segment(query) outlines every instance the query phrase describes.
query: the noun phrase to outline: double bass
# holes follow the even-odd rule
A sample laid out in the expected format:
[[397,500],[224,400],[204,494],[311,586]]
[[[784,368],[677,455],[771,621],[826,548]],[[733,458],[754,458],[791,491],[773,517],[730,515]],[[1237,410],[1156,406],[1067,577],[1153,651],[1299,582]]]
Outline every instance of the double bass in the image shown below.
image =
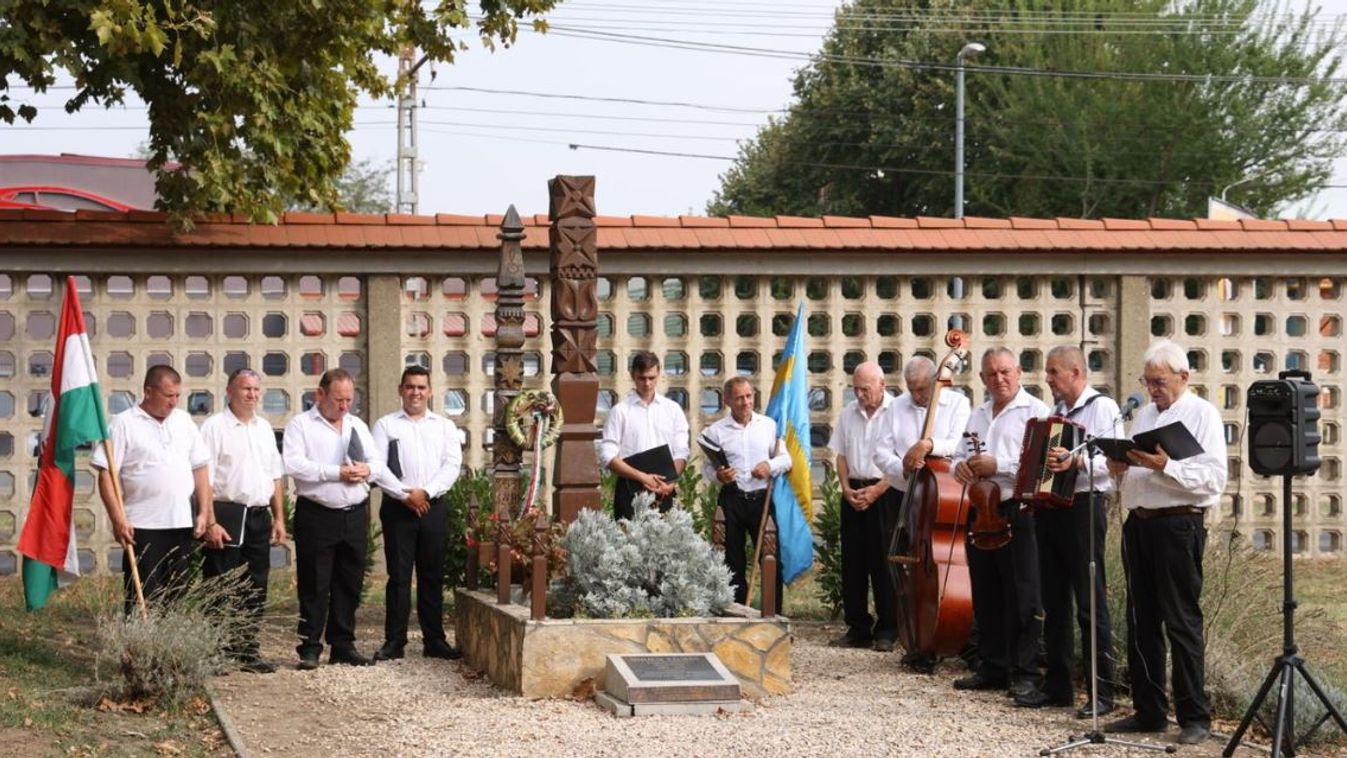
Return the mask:
[[[908,475],[905,494],[889,549],[889,564],[896,588],[899,640],[908,655],[927,658],[956,655],[966,646],[972,622],[972,594],[965,549],[965,533],[969,509],[964,487],[953,477],[949,459],[928,455],[924,466]],[[944,339],[950,350],[939,363],[920,439],[931,438],[941,391],[951,386],[954,372],[968,357],[968,337],[963,331],[951,330]]]

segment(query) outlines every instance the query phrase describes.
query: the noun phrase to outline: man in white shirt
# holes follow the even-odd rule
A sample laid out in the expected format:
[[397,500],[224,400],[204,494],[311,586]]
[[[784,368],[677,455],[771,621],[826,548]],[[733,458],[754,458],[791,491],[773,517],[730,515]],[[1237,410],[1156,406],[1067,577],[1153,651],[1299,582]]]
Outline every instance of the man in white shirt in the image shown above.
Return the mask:
[[[95,449],[91,462],[98,471],[98,488],[116,540],[123,548],[123,570],[126,614],[130,614],[136,601],[130,561],[135,559],[147,602],[170,601],[180,595],[189,580],[194,536],[205,541],[208,546],[218,547],[230,536],[215,522],[208,471],[209,455],[196,428],[186,412],[176,408],[181,392],[181,376],[172,367],[160,365],[146,371],[142,403],[114,416],[108,428],[112,454],[102,444]],[[123,496],[119,500],[108,461],[111,456]],[[195,495],[197,510],[194,524],[192,500]]]
[[[898,501],[902,501],[909,479],[914,472],[924,467],[927,457],[950,458],[958,450],[971,412],[971,405],[967,397],[960,391],[941,391],[930,437],[921,438],[925,424],[937,374],[935,363],[924,356],[913,356],[904,366],[905,393],[894,400],[889,407],[874,454],[874,462],[898,491]],[[917,521],[918,514],[908,513],[909,526]]]
[[443,591],[449,506],[445,496],[457,480],[462,466],[461,436],[454,422],[428,409],[431,392],[430,372],[419,365],[405,368],[398,386],[403,408],[379,419],[373,427],[373,442],[384,458],[389,472],[375,481],[384,493],[380,510],[387,568],[385,635],[383,644],[374,656],[376,660],[403,659],[407,638],[413,568],[417,578],[417,611],[425,657],[456,659],[462,654],[448,644],[443,625]]
[[[991,398],[972,412],[966,431],[977,436],[985,451],[973,456],[967,442],[958,455],[954,475],[964,485],[985,477],[1000,486],[1000,514],[1009,522],[1012,537],[1008,545],[989,551],[968,544],[967,555],[978,635],[979,666],[971,676],[954,681],[956,690],[1005,689],[1011,697],[1026,696],[1038,687],[1042,679],[1037,665],[1042,618],[1036,539],[1032,519],[1012,497],[1027,421],[1047,416],[1047,406],[1020,387],[1021,369],[1015,354],[1003,347],[987,349],[982,358],[980,376]],[[970,523],[978,516],[974,507]]]
[[1111,732],[1165,732],[1168,703],[1164,683],[1167,640],[1173,663],[1172,684],[1176,717],[1181,729],[1177,742],[1196,745],[1210,737],[1210,704],[1205,690],[1203,614],[1199,603],[1203,584],[1202,563],[1207,534],[1203,516],[1218,503],[1227,483],[1228,472],[1223,423],[1215,406],[1188,391],[1189,365],[1185,351],[1170,340],[1161,340],[1146,350],[1141,380],[1152,402],[1139,410],[1130,430],[1132,436],[1176,422],[1185,426],[1204,451],[1185,460],[1173,460],[1161,447],[1154,453],[1131,450],[1127,464],[1108,461],[1109,471],[1122,478],[1119,487],[1128,516],[1123,527],[1123,558],[1127,576],[1128,659],[1135,715],[1105,726]]
[[254,673],[272,673],[276,666],[260,657],[257,633],[267,596],[271,545],[282,544],[286,538],[283,499],[283,466],[271,425],[256,412],[261,395],[259,374],[247,367],[231,373],[226,386],[227,408],[204,421],[200,433],[210,456],[210,470],[216,518],[223,521],[227,512],[232,517],[224,526],[232,541],[219,549],[204,550],[202,572],[205,578],[219,577],[244,566],[243,579],[247,586],[236,600],[238,611],[252,616],[254,622],[245,631],[245,638],[231,642],[229,652],[242,663],[241,670]]
[[[897,615],[894,589],[887,565],[888,542],[900,502],[884,473],[874,462],[880,433],[889,425],[888,415],[893,399],[886,391],[882,369],[875,362],[864,362],[853,369],[852,382],[855,399],[844,407],[834,427],[828,446],[834,453],[843,499],[840,524],[842,601],[847,632],[831,643],[843,647],[869,647],[882,652],[893,651],[897,638]],[[869,614],[869,596],[873,588],[875,616]]]
[[349,413],[355,394],[353,376],[343,369],[331,369],[322,375],[313,408],[290,419],[283,436],[283,459],[286,471],[295,482],[294,536],[296,548],[296,578],[300,609],[298,654],[300,670],[317,669],[324,636],[331,649],[328,662],[362,666],[374,663],[355,647],[355,618],[362,586],[369,524],[369,482],[385,472],[382,455],[364,422]]
[[618,475],[614,493],[614,516],[618,519],[630,519],[634,514],[632,500],[641,491],[653,492],[661,511],[671,508],[676,482],[657,474],[638,470],[624,460],[631,456],[665,444],[669,447],[676,473],[681,475],[689,456],[689,427],[685,413],[677,403],[657,393],[656,388],[660,373],[660,362],[656,355],[647,351],[639,351],[632,357],[630,374],[635,389],[609,410],[598,448],[599,464]]
[[[1107,602],[1104,552],[1107,521],[1105,511],[1106,496],[1113,488],[1107,469],[1107,458],[1102,454],[1070,453],[1062,446],[1047,451],[1047,467],[1058,474],[1074,469],[1078,470],[1071,507],[1041,509],[1034,514],[1044,614],[1045,675],[1042,688],[1016,700],[1017,705],[1030,707],[1074,705],[1073,664],[1075,658],[1073,616],[1086,652],[1086,703],[1076,712],[1079,718],[1090,718],[1097,709],[1099,716],[1114,711],[1111,622]],[[1088,371],[1082,351],[1072,344],[1050,349],[1045,362],[1045,379],[1056,403],[1053,413],[1079,425],[1087,436],[1116,437],[1122,432],[1118,404],[1088,386]],[[1096,665],[1098,702],[1091,700],[1088,656],[1091,637],[1090,592],[1095,598]],[[1096,569],[1092,582],[1089,565],[1093,558]]]
[[[713,478],[722,485],[717,498],[725,518],[725,561],[731,571],[736,603],[747,603],[746,559],[745,538],[756,540],[766,501],[766,493],[769,480],[789,472],[793,464],[773,420],[754,411],[755,390],[746,378],[736,375],[725,383],[723,391],[728,413],[701,433],[707,440],[722,450],[728,462],[727,466],[715,468],[709,460],[703,464],[703,474],[708,480]],[[777,598],[781,600],[781,578],[778,574]]]

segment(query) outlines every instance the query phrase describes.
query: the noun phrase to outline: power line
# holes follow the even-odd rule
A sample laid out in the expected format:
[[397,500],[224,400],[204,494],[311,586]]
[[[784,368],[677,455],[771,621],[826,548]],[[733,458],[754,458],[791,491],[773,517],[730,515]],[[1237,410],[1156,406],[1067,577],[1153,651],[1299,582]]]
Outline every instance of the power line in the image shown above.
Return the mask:
[[[895,58],[891,59],[804,53],[785,50],[615,33],[552,25],[547,33],[559,36],[640,46],[708,52],[765,58],[800,60],[871,67],[942,71],[956,71],[958,65]],[[1286,77],[1218,74],[1166,74],[1146,72],[1122,72],[1036,69],[1023,67],[984,65],[969,65],[964,67],[968,73],[986,73],[1054,78],[1092,79],[1185,83],[1221,83],[1291,85],[1347,84],[1347,78]]]

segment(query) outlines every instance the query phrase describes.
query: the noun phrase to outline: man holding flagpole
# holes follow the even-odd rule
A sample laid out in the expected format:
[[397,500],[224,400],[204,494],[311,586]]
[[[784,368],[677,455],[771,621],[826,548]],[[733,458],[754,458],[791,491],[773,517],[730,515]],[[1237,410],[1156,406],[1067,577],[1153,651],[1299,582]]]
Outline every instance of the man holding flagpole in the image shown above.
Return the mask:
[[[90,463],[99,471],[98,488],[112,526],[113,536],[124,547],[123,570],[128,615],[136,600],[131,561],[135,560],[146,600],[171,599],[184,588],[189,577],[194,536],[217,550],[230,535],[215,521],[208,467],[211,458],[202,438],[187,412],[176,407],[181,394],[181,375],[170,366],[158,365],[147,370],[141,403],[115,416],[109,428],[109,443],[96,450]],[[194,494],[197,506],[195,524],[191,507]]]
[[74,276],[67,278],[57,341],[51,387],[51,400],[48,405],[37,482],[19,544],[19,550],[24,555],[23,572],[26,603],[29,610],[41,609],[56,586],[56,571],[61,568],[74,575],[79,573],[72,523],[76,449],[82,445],[107,439],[107,423]]

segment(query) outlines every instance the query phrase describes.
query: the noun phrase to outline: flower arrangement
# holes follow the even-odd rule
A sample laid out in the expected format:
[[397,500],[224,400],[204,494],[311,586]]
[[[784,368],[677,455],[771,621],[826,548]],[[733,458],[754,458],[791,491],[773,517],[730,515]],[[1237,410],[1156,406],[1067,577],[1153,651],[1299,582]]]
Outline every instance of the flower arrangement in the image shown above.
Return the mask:
[[[519,517],[509,521],[508,526],[503,532],[504,544],[508,547],[513,567],[512,577],[515,582],[523,584],[525,594],[530,590],[533,567],[532,548],[536,526],[542,511],[536,507],[528,507]],[[499,541],[502,536],[499,514],[483,510],[478,515],[476,522],[468,525],[466,538],[469,549],[479,549],[480,565],[493,574],[497,571],[499,555]],[[567,528],[561,523],[552,523],[545,529],[543,542],[549,576],[558,577],[565,571],[567,564],[567,553],[563,545],[563,537]]]

